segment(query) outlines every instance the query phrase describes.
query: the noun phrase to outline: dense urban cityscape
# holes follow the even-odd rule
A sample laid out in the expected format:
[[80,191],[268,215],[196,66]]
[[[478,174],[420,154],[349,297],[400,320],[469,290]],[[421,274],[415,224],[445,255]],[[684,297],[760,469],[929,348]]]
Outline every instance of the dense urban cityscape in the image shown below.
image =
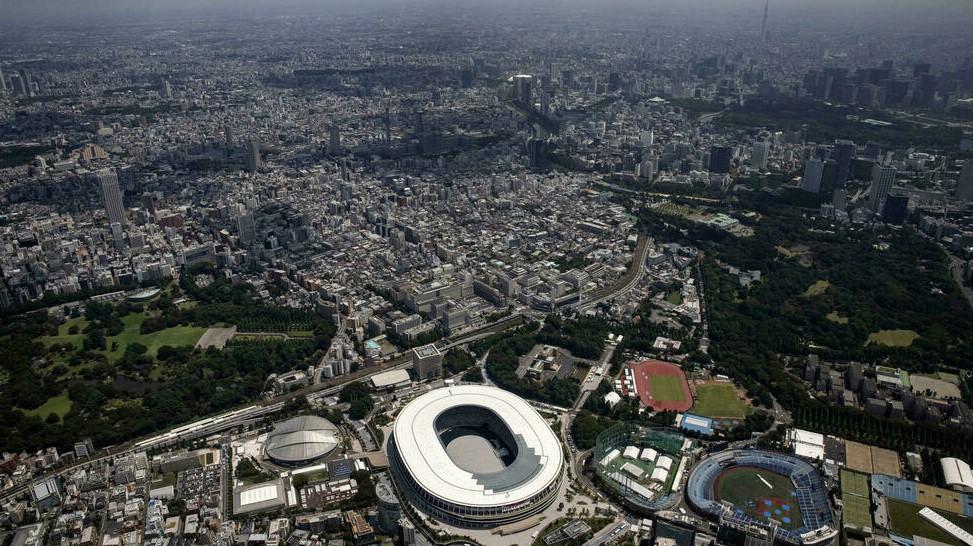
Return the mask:
[[312,1],[0,1],[0,482],[0,546],[339,546],[344,545],[973,546],[973,6],[964,1],[671,0],[519,3],[422,0]]

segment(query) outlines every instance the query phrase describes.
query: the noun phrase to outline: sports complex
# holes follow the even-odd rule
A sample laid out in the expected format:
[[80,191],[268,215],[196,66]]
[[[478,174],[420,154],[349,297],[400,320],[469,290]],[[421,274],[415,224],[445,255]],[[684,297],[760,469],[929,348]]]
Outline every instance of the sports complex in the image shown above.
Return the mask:
[[690,474],[686,488],[687,497],[692,506],[701,513],[731,525],[746,526],[754,525],[772,528],[776,539],[786,543],[799,545],[820,543],[833,538],[837,533],[826,487],[819,473],[810,463],[789,455],[757,450],[732,450],[714,454],[700,461]]
[[645,360],[640,362],[629,364],[626,368],[620,386],[623,393],[628,396],[633,398],[637,396],[645,407],[649,407],[654,411],[666,411],[687,412],[693,405],[693,399],[688,381],[682,369],[674,364],[657,360]]
[[563,471],[563,451],[558,439],[547,422],[523,399],[505,390],[481,385],[443,387],[426,393],[409,402],[397,416],[387,447],[391,470],[399,488],[410,497],[418,508],[449,524],[466,527],[488,527],[510,523],[540,513],[553,502],[559,492]]
[[669,429],[641,427],[632,423],[620,423],[604,431],[597,438],[593,459],[597,475],[601,482],[632,508],[641,511],[653,511],[673,508],[680,500],[680,486],[687,467],[688,459],[683,455],[692,449],[694,442]]

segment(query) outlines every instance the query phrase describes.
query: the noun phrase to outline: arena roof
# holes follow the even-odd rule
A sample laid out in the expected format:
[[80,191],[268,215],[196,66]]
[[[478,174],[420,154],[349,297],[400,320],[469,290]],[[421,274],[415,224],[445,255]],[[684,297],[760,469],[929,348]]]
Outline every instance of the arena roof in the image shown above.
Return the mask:
[[311,415],[302,415],[277,424],[266,440],[265,449],[267,456],[274,460],[289,463],[298,463],[315,459],[330,453],[339,443],[337,428],[334,424],[323,418]]
[[954,488],[962,489],[966,491],[973,491],[973,473],[969,464],[959,459],[948,457],[940,459],[944,476],[944,480],[947,485]]
[[[529,499],[557,480],[562,470],[563,456],[561,445],[548,424],[527,402],[512,393],[498,388],[479,385],[464,385],[437,389],[420,396],[405,406],[396,419],[393,432],[398,455],[406,469],[423,488],[441,499],[455,504],[478,507],[516,504]],[[444,411],[463,406],[472,406],[486,409],[494,413],[507,427],[517,439],[519,450],[516,460],[502,471],[489,474],[474,474],[458,467],[450,457],[437,433],[436,420]]]

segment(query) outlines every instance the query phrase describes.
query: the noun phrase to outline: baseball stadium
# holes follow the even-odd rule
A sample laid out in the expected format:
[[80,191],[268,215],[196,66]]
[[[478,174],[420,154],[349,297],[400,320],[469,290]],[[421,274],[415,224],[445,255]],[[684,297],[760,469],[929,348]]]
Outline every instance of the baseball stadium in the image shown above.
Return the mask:
[[546,509],[556,498],[561,485],[564,459],[561,444],[549,425],[525,400],[505,390],[481,385],[461,385],[432,390],[410,401],[397,416],[387,446],[391,470],[399,489],[405,492],[419,509],[445,523],[462,527],[481,528],[508,524],[532,516]]
[[732,450],[714,454],[699,462],[691,472],[686,487],[687,499],[696,510],[705,515],[733,525],[756,525],[772,529],[776,540],[787,544],[802,545],[818,544],[834,537],[837,532],[825,485],[820,475],[812,465],[798,458],[783,454],[757,450]]
[[669,429],[641,427],[632,423],[620,423],[602,432],[598,437],[593,457],[597,475],[602,483],[633,509],[646,512],[673,508],[680,500],[680,490],[688,461],[683,455],[693,447],[692,441]]

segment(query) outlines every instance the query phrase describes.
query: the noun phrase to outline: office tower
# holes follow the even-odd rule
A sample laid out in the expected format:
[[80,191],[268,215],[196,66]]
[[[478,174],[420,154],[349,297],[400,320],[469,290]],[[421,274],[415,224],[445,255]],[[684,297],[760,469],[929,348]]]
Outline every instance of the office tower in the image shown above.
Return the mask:
[[461,74],[461,87],[465,89],[472,88],[474,80],[474,74],[472,68],[467,67],[462,69]]
[[617,91],[621,86],[621,78],[620,73],[616,71],[609,72],[608,81],[608,85],[609,91]]
[[126,224],[124,211],[123,198],[119,185],[117,174],[113,169],[104,169],[95,174],[100,186],[103,200],[107,216],[110,224],[118,224],[122,226]]
[[338,126],[333,123],[329,128],[329,132],[328,153],[333,156],[337,156],[341,154],[341,141],[340,130]]
[[838,184],[837,180],[838,164],[832,158],[824,161],[823,169],[820,184],[819,193],[823,193],[830,196],[837,187],[844,187],[844,184]]
[[656,171],[657,159],[653,157],[647,157],[642,160],[639,166],[639,170],[638,177],[651,182],[653,179]]
[[869,207],[873,212],[878,213],[882,210],[881,208],[892,187],[897,173],[896,167],[884,165],[875,165],[873,172],[872,181],[870,191],[870,196]]
[[523,106],[529,108],[533,106],[532,94],[533,78],[531,75],[522,75],[524,74],[514,76],[512,81],[513,85],[513,92],[515,100]]
[[856,152],[856,146],[854,142],[849,140],[836,140],[832,155],[832,159],[836,161],[838,170],[836,174],[835,183],[842,187],[849,178],[851,164]]
[[550,114],[550,96],[547,92],[542,90],[540,96],[541,114],[546,116]]
[[416,375],[419,380],[425,380],[437,376],[442,375],[442,366],[443,356],[434,343],[423,346],[414,348],[412,354],[413,369]]
[[250,172],[257,172],[261,165],[260,151],[259,142],[255,140],[248,141],[248,146],[246,160],[246,169]]
[[894,193],[887,196],[882,212],[882,221],[889,224],[899,225],[903,224],[908,215],[908,204],[909,200],[908,195],[901,193]]
[[224,133],[225,147],[228,149],[232,148],[233,144],[233,139],[232,130],[229,125],[224,125]]
[[752,165],[757,169],[762,170],[766,169],[770,146],[769,142],[765,141],[761,141],[756,143],[753,148],[752,159]]
[[247,212],[249,213],[238,216],[237,220],[238,234],[242,242],[252,242],[256,237],[256,230],[254,214],[251,212]]
[[732,148],[725,146],[713,146],[710,151],[709,170],[712,173],[724,174],[729,173],[732,156]]
[[802,186],[803,190],[812,193],[817,193],[820,191],[824,168],[824,161],[817,158],[813,158],[808,160],[805,164]]
[[95,453],[95,451],[92,440],[89,438],[87,438],[82,441],[77,442],[74,447],[76,458],[81,459],[90,456]]
[[964,202],[973,200],[973,159],[967,159],[964,164],[957,181],[957,185],[955,195],[956,199]]
[[865,144],[864,156],[869,159],[874,160],[878,160],[881,153],[881,148],[879,144],[873,141],[870,141]]
[[166,99],[171,99],[173,95],[171,83],[167,80],[164,80],[162,84],[161,93],[162,97]]
[[0,94],[6,95],[8,91],[7,83],[4,77],[2,66],[0,66]]
[[650,130],[640,132],[640,145],[649,147],[654,145],[654,129],[648,129]]
[[767,24],[769,8],[769,0],[766,0],[763,16],[761,31],[761,40],[766,42],[767,36]]
[[836,211],[846,211],[847,207],[847,190],[844,188],[836,188],[833,193],[832,205]]
[[155,217],[157,211],[156,206],[155,199],[153,194],[149,192],[144,192],[142,195],[142,202],[143,206],[148,213],[153,217]]
[[18,96],[27,96],[27,89],[24,80],[21,75],[15,72],[10,75],[10,83],[12,90],[13,95]]
[[33,83],[31,73],[25,69],[20,69],[20,76],[23,88],[23,95],[28,96],[33,96]]

